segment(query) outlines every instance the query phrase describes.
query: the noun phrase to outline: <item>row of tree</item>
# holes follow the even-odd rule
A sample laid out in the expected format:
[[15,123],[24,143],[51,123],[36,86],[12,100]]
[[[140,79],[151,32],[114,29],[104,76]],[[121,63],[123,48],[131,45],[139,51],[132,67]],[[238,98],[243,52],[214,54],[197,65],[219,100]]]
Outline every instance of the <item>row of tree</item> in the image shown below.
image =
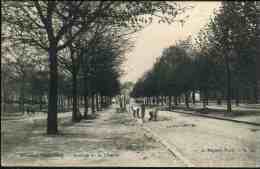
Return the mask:
[[[84,97],[86,104],[84,112],[84,115],[87,119],[88,107],[89,103],[93,103],[91,107],[93,112],[95,113],[94,100],[101,99],[97,103],[105,105],[103,96],[111,97],[119,93],[119,76],[121,71],[119,67],[123,60],[123,53],[126,49],[122,50],[123,45],[119,45],[111,41],[110,37],[102,37],[106,42],[99,46],[99,50],[88,54],[92,57],[95,53],[95,57],[86,61],[83,53],[79,53],[73,57],[77,59],[76,63],[70,61],[70,52],[66,53],[64,52],[59,61],[60,71],[58,75],[58,78],[60,82],[58,88],[58,104],[61,111],[65,111],[66,107],[68,111],[72,104],[73,112],[79,112],[78,99],[80,96]],[[3,111],[5,112],[6,103],[19,103],[19,111],[24,112],[28,110],[36,109],[33,105],[38,104],[40,112],[46,106],[48,94],[48,76],[47,61],[41,58],[36,58],[42,53],[32,53],[33,49],[28,46],[23,46],[19,45],[11,48],[6,45],[5,52],[11,56],[3,56],[2,61],[2,74],[4,78],[2,79],[3,97]],[[73,121],[79,120],[78,114],[75,113],[73,117]],[[96,108],[101,107],[101,105],[95,104]],[[91,101],[87,100],[89,96],[93,99]],[[124,42],[124,46],[129,43]],[[97,45],[102,42],[97,42]],[[85,84],[87,79],[88,84]],[[26,103],[28,106],[24,107]],[[106,86],[103,85],[105,82]],[[97,47],[96,45],[93,49]]]
[[[62,100],[63,96],[72,96],[73,113],[72,116],[73,121],[78,121],[78,101],[79,91],[84,98],[85,110],[85,114],[87,114],[88,102],[88,96],[91,96],[91,103],[93,108],[94,102],[94,96],[99,95],[96,99],[106,96],[112,96],[119,92],[120,88],[118,78],[121,73],[119,66],[122,61],[122,57],[129,47],[129,41],[126,37],[140,30],[151,23],[155,16],[161,22],[165,22],[170,23],[174,22],[177,15],[184,12],[187,8],[181,7],[175,2],[156,1],[150,2],[95,1],[1,1],[1,14],[2,25],[1,40],[6,44],[1,47],[13,51],[17,51],[15,62],[19,65],[22,63],[20,58],[24,58],[25,66],[20,66],[27,70],[16,76],[20,78],[20,95],[23,100],[28,78],[33,76],[38,78],[42,77],[44,82],[36,81],[36,86],[44,90],[47,97],[48,105],[47,134],[56,134],[58,130],[57,122],[58,100]],[[3,83],[4,88],[12,87],[7,83],[13,79],[9,75],[14,71],[6,66],[6,77]],[[28,63],[33,63],[34,72],[29,70]],[[8,51],[3,50],[3,55],[8,55]],[[47,93],[46,92],[46,81],[48,82]],[[43,71],[39,67],[43,64]],[[27,60],[32,58],[32,62]],[[36,59],[39,63],[35,64]],[[45,74],[40,77],[39,74]]]
[[195,103],[195,93],[200,92],[205,107],[209,98],[217,99],[219,105],[224,97],[227,102],[227,112],[231,112],[231,100],[235,98],[237,105],[241,99],[257,103],[257,73],[256,69],[257,47],[257,23],[257,13],[256,2],[233,2],[223,2],[219,10],[215,11],[215,15],[205,27],[199,33],[193,42],[190,37],[186,40],[177,42],[177,43],[163,50],[162,55],[153,66],[152,70],[148,71],[136,84],[131,94],[135,97],[159,98],[159,96],[169,96],[169,104],[171,104],[171,99],[173,96],[176,104],[178,104],[178,97],[183,95],[187,108],[189,105],[189,98],[192,94],[193,103]]

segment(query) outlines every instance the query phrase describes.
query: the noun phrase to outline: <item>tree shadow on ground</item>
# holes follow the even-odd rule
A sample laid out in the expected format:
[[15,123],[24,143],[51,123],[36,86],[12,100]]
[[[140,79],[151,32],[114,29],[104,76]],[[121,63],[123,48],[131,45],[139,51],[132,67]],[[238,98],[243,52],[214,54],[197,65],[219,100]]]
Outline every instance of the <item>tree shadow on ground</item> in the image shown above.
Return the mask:
[[79,132],[75,133],[67,131],[61,132],[57,135],[51,137],[49,136],[35,135],[29,139],[26,146],[22,147],[23,151],[20,151],[24,157],[29,158],[42,158],[40,159],[47,158],[58,157],[67,152],[74,153],[79,152],[77,153],[82,153],[92,151],[97,151],[101,149],[108,151],[116,150],[117,151],[144,151],[158,147],[153,144],[154,140],[150,139],[139,133],[139,134],[133,131],[125,131],[121,132],[121,131],[116,130],[107,135],[101,135],[100,133],[93,131],[85,133]]
[[68,138],[94,138],[96,135],[92,133],[83,133],[79,130],[77,133],[75,132],[65,130],[61,130],[60,132],[59,130],[59,133],[55,135],[48,135],[45,133],[36,133],[33,135],[34,137],[41,136],[56,138],[65,138],[63,139]]
[[[97,119],[100,115],[97,113],[93,114],[86,115],[88,116],[86,117],[82,117],[82,120],[92,120]],[[99,113],[100,113],[100,112],[99,111]]]
[[158,115],[157,120],[158,121],[171,121],[176,118],[172,117],[165,117]]
[[[72,123],[71,117],[63,119],[62,121],[59,121],[59,131],[57,135],[46,135],[46,129],[45,122],[39,124],[35,124],[36,128],[35,128],[28,134],[26,139],[25,144],[21,144],[17,147],[19,151],[14,153],[14,157],[17,158],[22,156],[26,158],[40,159],[48,158],[61,157],[66,154],[71,154],[88,152],[101,150],[112,151],[114,150],[119,151],[143,151],[157,147],[159,145],[154,145],[154,140],[149,139],[143,134],[139,132],[136,132],[136,128],[133,126],[128,128],[123,127],[131,124],[136,125],[128,114],[116,114],[117,113],[106,119],[104,119],[105,123],[101,120],[97,126],[88,127],[89,124],[94,124],[95,119],[99,118],[98,114],[91,119],[86,120],[82,120],[78,123]],[[110,129],[106,128],[107,124],[114,126]],[[123,128],[119,127],[120,124]],[[15,157],[18,155],[19,157]]]
[[[62,137],[58,143],[57,138],[52,138],[56,140],[55,142],[48,140],[42,139],[42,141],[34,145],[30,144],[24,147],[14,154],[14,158],[19,158],[19,157],[32,159],[39,159],[43,160],[44,159],[59,158],[63,158],[64,155],[70,153],[72,156],[76,154],[80,155],[84,155],[84,153],[89,152],[89,153],[94,152],[102,151],[107,152],[130,151],[140,152],[145,151],[151,149],[158,148],[158,145],[153,144],[154,140],[148,138],[143,135],[138,135],[133,132],[129,132],[124,135],[113,133],[108,137],[93,135],[89,135],[85,138],[81,140],[74,137],[75,135],[71,133],[70,134],[66,133]],[[63,138],[66,134],[67,139]],[[45,144],[38,144],[43,143]],[[42,138],[37,138],[40,139]]]
[[114,140],[114,147],[115,145],[116,149],[121,150],[140,151],[144,151],[146,150],[155,148],[157,146],[152,145],[151,143],[155,141],[148,138],[143,135],[144,136],[135,137],[134,138],[132,134],[131,135],[125,136],[115,136],[110,139]]
[[[126,114],[118,114],[114,116],[109,118],[110,119],[108,119],[104,121],[109,121],[109,123],[117,125],[120,125],[131,126],[135,125],[135,123],[131,117],[130,117]],[[126,117],[121,117],[124,116]]]

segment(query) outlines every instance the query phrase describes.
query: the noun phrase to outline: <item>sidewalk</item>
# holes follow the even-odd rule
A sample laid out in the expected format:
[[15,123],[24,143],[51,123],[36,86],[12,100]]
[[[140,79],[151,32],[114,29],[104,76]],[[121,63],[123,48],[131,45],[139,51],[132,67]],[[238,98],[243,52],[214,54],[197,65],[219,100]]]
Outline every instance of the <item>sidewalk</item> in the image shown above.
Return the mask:
[[182,113],[198,116],[209,118],[212,118],[221,120],[225,120],[239,123],[243,123],[248,124],[260,126],[260,115],[258,116],[242,117],[225,117],[221,115],[215,115],[217,114],[213,115],[209,114],[210,115],[199,113],[194,111],[180,110],[172,110],[173,111],[171,112]]
[[185,108],[183,104],[176,109],[172,110],[171,111],[179,113],[185,113],[193,115],[222,120],[226,120],[234,122],[249,124],[256,125],[260,126],[260,106],[256,104],[249,106],[251,105],[242,104],[239,106],[232,106],[232,110],[233,112],[231,116],[225,116],[226,106],[224,105],[212,105],[212,104],[207,106],[208,110],[207,113],[199,112],[202,107],[202,105],[197,103],[198,104],[192,105],[194,104],[190,104],[190,109]]
[[[45,134],[45,130],[44,123],[38,127],[34,128],[30,126],[24,126],[25,121],[20,121],[16,123],[11,123],[14,121],[7,121],[8,124],[5,125],[1,132],[3,138],[2,147],[5,147],[3,152],[1,153],[2,165],[10,166],[139,166],[184,166],[184,164],[170,153],[161,145],[145,134],[145,133],[133,120],[130,114],[126,113],[116,113],[115,107],[110,107],[110,108],[96,113],[97,115],[96,119],[84,120],[78,123],[71,123],[71,118],[63,118],[65,121],[59,124],[59,128],[60,134],[55,136],[49,136]],[[17,138],[21,138],[12,149],[8,149],[9,140],[4,139],[8,139],[7,134]],[[30,131],[26,133],[16,132],[16,130],[23,126],[22,131]],[[20,122],[20,126],[14,126],[19,124]]]

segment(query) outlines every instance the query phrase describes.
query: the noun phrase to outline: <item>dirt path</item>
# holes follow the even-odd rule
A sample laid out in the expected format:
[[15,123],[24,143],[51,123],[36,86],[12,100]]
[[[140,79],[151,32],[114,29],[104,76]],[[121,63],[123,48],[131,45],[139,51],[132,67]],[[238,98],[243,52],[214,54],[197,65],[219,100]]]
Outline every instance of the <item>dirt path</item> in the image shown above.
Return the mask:
[[[4,129],[0,131],[3,135],[1,141],[2,147],[5,147],[2,156],[2,165],[21,166],[184,166],[184,164],[177,159],[160,144],[156,142],[151,138],[147,137],[141,129],[132,119],[130,115],[126,113],[115,113],[115,107],[97,113],[98,115],[96,119],[88,120],[83,120],[79,123],[72,124],[69,119],[64,119],[60,128],[61,134],[54,136],[47,136],[45,133],[44,123],[31,129],[32,125],[20,123],[10,123],[3,125]],[[12,139],[19,134],[21,139],[20,141],[16,140],[14,144],[8,144],[10,140],[8,139]],[[26,130],[31,132],[23,133],[19,133],[22,131],[26,131]]]

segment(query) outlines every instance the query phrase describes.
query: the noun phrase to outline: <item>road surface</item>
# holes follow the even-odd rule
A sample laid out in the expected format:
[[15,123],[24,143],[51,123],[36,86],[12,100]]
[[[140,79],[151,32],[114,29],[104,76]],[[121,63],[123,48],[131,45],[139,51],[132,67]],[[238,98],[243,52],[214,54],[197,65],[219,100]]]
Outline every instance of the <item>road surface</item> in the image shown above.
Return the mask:
[[159,111],[159,120],[155,122],[147,122],[148,116],[144,125],[149,128],[160,137],[175,148],[189,161],[196,167],[251,167],[260,166],[259,162],[260,144],[260,127],[220,120],[206,118],[184,114],[165,111]]

